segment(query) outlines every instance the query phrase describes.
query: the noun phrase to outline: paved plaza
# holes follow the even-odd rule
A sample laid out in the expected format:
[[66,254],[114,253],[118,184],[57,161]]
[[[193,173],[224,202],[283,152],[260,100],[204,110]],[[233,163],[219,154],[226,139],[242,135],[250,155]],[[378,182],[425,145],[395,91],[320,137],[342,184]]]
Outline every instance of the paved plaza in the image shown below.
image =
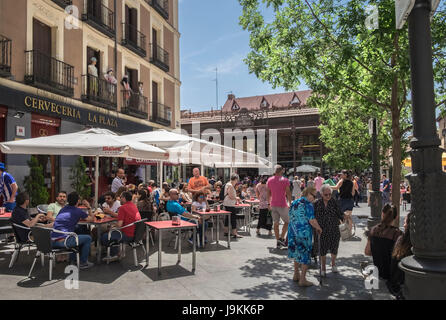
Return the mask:
[[[301,288],[292,280],[293,272],[293,264],[291,259],[287,258],[287,250],[276,250],[275,239],[266,236],[266,231],[262,230],[263,235],[259,237],[255,235],[255,228],[251,228],[251,234],[239,232],[246,237],[231,242],[231,249],[227,249],[222,233],[219,247],[215,244],[208,245],[205,250],[197,250],[197,268],[194,275],[191,271],[192,265],[192,248],[185,240],[182,244],[183,252],[181,264],[177,265],[177,252],[173,249],[174,241],[168,242],[175,236],[166,233],[163,248],[163,267],[161,276],[157,276],[157,266],[158,260],[157,243],[150,248],[150,265],[145,269],[146,263],[143,250],[139,249],[139,269],[134,266],[131,250],[127,247],[126,258],[119,262],[97,265],[90,269],[80,272],[79,289],[66,290],[64,269],[67,263],[57,263],[53,273],[53,281],[48,281],[48,259],[43,269],[37,262],[32,279],[27,278],[35,251],[31,251],[30,256],[24,250],[12,270],[8,268],[12,246],[1,245],[0,250],[0,283],[3,299],[129,299],[133,300],[142,299],[189,299],[193,300],[210,299],[226,300],[267,299],[393,299],[381,281],[379,290],[366,290],[360,271],[360,261],[372,261],[363,255],[366,240],[363,234],[367,221],[363,216],[368,216],[370,211],[366,204],[361,204],[361,209],[354,208],[354,219],[357,225],[356,238],[340,244],[338,264],[339,274],[332,274],[329,266],[327,266],[327,277],[323,279],[323,286],[315,286],[308,288]],[[310,269],[308,280],[318,283],[318,269]],[[89,261],[94,261],[94,251]],[[408,213],[402,211],[402,219]]]

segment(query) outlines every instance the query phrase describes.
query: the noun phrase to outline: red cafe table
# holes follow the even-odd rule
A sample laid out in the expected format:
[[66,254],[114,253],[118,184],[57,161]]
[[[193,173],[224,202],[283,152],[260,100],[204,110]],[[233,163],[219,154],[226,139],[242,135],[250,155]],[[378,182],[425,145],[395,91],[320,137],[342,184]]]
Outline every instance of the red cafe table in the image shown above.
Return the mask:
[[97,227],[97,241],[98,245],[97,250],[97,264],[101,264],[101,253],[102,249],[101,238],[101,225],[105,224],[109,224],[118,221],[118,220],[119,219],[108,216],[103,217],[105,218],[99,219],[96,218],[92,221],[88,222],[84,220],[80,220],[78,224],[81,225],[93,225]]
[[[231,212],[222,210],[218,211],[212,210],[207,212],[199,211],[194,211],[193,213],[200,215],[203,219],[207,217],[214,217],[214,215],[217,219],[216,224],[217,222],[217,226],[216,230],[217,234],[216,240],[217,246],[219,242],[219,217],[222,216],[229,216],[229,221],[228,230],[232,230],[231,221],[230,216]],[[202,241],[202,245],[204,249],[205,246],[205,232],[206,232],[205,228],[205,224],[203,224]],[[231,231],[228,232],[228,238],[227,243],[229,250],[230,248],[230,237]]]
[[12,212],[7,212],[3,214],[0,214],[0,221],[10,220],[9,219],[11,218],[12,214]]
[[[193,249],[192,268],[192,272],[195,272],[196,266],[196,240],[195,242],[196,235],[196,231],[197,225],[193,223],[179,219],[179,225],[172,224],[172,220],[165,221],[161,221],[145,222],[146,227],[154,229],[159,231],[158,264],[158,274],[161,275],[162,257],[162,231],[166,231],[173,230],[179,232],[178,255],[178,263],[182,262],[181,261],[181,230],[193,230]],[[149,236],[150,232],[147,229],[146,236],[146,259],[147,267],[149,264]]]

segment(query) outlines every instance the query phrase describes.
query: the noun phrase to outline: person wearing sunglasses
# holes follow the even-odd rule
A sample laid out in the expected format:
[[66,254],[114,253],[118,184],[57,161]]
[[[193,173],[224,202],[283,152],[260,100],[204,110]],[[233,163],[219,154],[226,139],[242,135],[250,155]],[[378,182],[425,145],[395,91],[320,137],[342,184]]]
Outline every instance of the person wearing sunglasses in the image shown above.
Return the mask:
[[318,234],[322,234],[322,230],[315,218],[313,203],[316,198],[316,189],[313,187],[306,187],[302,193],[302,197],[294,201],[291,206],[289,212],[290,221],[288,227],[288,257],[294,259],[294,274],[293,281],[299,282],[299,286],[306,287],[312,286],[314,284],[306,279],[306,275],[309,265],[311,262],[311,255],[313,244],[312,238],[313,236],[313,227]]
[[200,212],[209,208],[209,204],[208,204],[206,196],[204,193],[205,192],[200,191],[200,192],[195,193],[193,197],[193,202],[191,207],[193,212],[199,211]]
[[[338,272],[336,265],[336,258],[338,251],[340,239],[339,223],[345,218],[336,200],[332,198],[332,188],[327,184],[323,184],[320,190],[320,194],[322,195],[322,199],[317,200],[314,204],[315,217],[318,223],[324,231],[321,235],[320,240],[321,241],[320,248],[322,271],[322,276],[326,277],[326,256],[329,251],[331,254],[331,269],[334,274]],[[314,249],[318,247],[317,239],[315,237]]]

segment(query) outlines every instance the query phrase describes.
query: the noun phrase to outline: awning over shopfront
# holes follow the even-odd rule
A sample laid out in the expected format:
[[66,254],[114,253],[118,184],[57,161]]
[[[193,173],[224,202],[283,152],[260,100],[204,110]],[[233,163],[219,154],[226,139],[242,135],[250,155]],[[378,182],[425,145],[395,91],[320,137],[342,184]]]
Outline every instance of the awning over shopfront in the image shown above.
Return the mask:
[[162,149],[119,136],[111,131],[106,129],[93,128],[79,132],[28,139],[0,143],[1,152],[15,154],[70,155],[91,156],[96,157],[95,184],[95,204],[97,205],[98,194],[99,162],[99,157],[112,157],[135,158],[160,161],[168,159],[168,153]]

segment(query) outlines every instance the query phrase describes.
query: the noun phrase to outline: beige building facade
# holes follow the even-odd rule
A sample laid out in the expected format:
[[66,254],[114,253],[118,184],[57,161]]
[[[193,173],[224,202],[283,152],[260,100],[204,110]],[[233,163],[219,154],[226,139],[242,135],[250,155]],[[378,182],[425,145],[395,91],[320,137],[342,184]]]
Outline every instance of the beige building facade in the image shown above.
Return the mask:
[[[4,141],[77,131],[90,127],[102,127],[121,134],[163,129],[172,130],[180,127],[180,75],[178,9],[178,0],[0,0],[0,141]],[[55,172],[73,162],[66,157],[43,160],[48,176],[50,189],[64,188],[65,173]],[[9,171],[15,173],[19,183],[24,178],[27,157],[0,154],[0,162],[5,162]]]

